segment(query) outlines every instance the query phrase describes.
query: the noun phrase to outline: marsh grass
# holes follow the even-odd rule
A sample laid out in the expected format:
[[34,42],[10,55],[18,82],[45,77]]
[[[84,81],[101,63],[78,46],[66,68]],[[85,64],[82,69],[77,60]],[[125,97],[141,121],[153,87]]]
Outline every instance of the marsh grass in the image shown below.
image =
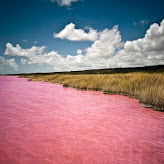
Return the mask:
[[[41,81],[55,83],[59,83],[66,87],[72,87],[80,89],[88,90],[92,90],[103,91],[104,93],[111,94],[121,94],[137,98],[141,103],[151,107],[155,109],[156,110],[164,111],[164,74],[162,73],[152,73],[134,72],[136,73],[114,74],[97,74],[75,75],[58,74],[48,75],[36,75],[30,76],[29,80],[37,81]],[[24,77],[28,77],[26,76],[21,76]]]

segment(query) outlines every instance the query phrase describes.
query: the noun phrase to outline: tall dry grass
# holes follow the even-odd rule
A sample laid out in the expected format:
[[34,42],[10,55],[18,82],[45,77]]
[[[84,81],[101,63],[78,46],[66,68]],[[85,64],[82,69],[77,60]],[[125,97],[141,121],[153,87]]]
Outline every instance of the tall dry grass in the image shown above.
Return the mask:
[[162,73],[148,73],[134,72],[136,73],[116,74],[103,74],[75,75],[66,75],[62,74],[46,75],[34,75],[29,78],[30,80],[56,83],[60,83],[67,87],[72,87],[80,89],[89,90],[97,90],[105,92],[103,93],[114,94],[121,94],[126,95],[132,97],[138,98],[141,103],[151,107],[155,109],[156,110],[164,111],[164,74]]

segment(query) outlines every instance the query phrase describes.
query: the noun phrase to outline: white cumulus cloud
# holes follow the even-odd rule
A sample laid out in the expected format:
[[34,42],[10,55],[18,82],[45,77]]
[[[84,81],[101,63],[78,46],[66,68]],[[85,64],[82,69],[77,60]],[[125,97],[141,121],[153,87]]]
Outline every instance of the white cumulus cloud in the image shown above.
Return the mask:
[[91,28],[90,28],[88,33],[86,32],[82,29],[75,29],[75,24],[71,23],[67,25],[66,25],[64,29],[58,33],[56,35],[54,32],[54,37],[57,38],[63,39],[67,39],[71,41],[94,41],[96,40],[98,35],[97,30],[95,30]]
[[115,51],[119,48],[121,48],[123,44],[121,42],[121,36],[119,31],[118,30],[118,26],[114,26],[111,30],[107,29],[104,30],[98,33],[98,37],[96,41],[93,43],[91,47],[87,48],[86,52],[87,50],[86,56],[92,58],[108,58],[112,57],[115,53]]
[[51,2],[57,2],[59,4],[57,5],[64,6],[71,6],[72,1],[73,2],[76,2],[80,0],[51,0]]
[[78,55],[82,55],[82,50],[80,49],[78,49],[77,52]]
[[3,73],[3,70],[8,69],[12,71],[13,70],[14,71],[18,70],[18,64],[16,63],[14,58],[6,60],[5,58],[0,56],[0,73]]
[[11,67],[15,70],[18,70],[18,66],[17,63],[16,63],[14,58],[12,59],[6,60],[6,64]]
[[20,63],[24,65],[24,63],[25,65],[27,61],[25,60],[27,59],[21,58]]
[[67,39],[71,41],[92,41],[94,42],[90,48],[89,46],[86,50],[86,56],[92,58],[98,57],[101,58],[108,58],[114,55],[116,49],[121,47],[122,45],[121,40],[121,36],[119,31],[118,30],[118,26],[115,26],[111,29],[105,29],[102,31],[98,32],[98,31],[91,28],[89,28],[89,32],[87,33],[82,29],[75,29],[75,24],[71,23],[67,25],[66,25],[64,29],[60,32],[58,34],[54,34],[54,37],[57,38],[63,39]]
[[120,66],[137,66],[161,64],[164,64],[164,23],[164,19],[159,26],[157,23],[152,24],[148,30],[147,30],[144,38],[141,38],[137,40],[125,42],[124,47],[123,49],[119,51],[116,55],[116,57],[120,64]]
[[39,54],[42,54],[44,50],[46,47],[44,46],[40,47],[34,46],[29,49],[23,49],[20,47],[21,46],[17,44],[16,47],[13,47],[13,45],[9,43],[6,44],[6,49],[5,54],[8,54],[12,56],[25,56],[27,57]]

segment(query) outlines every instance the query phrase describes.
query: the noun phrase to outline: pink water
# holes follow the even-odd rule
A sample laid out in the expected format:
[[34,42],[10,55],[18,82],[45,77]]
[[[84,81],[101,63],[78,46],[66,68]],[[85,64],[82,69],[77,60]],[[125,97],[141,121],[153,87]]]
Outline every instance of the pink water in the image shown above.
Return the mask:
[[60,85],[41,82],[30,82],[26,79],[14,77],[7,77],[1,76],[0,79],[0,164],[15,164],[19,163],[28,164],[116,164],[160,164],[164,163],[164,113],[155,111],[151,109],[141,107],[137,100],[119,95],[106,95],[100,92],[92,91],[81,91],[70,88],[64,88]]

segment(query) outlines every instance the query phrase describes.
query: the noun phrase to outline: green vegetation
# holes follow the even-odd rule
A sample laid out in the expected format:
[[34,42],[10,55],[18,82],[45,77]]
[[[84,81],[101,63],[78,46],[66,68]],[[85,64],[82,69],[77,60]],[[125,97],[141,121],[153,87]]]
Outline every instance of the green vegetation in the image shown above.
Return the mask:
[[155,110],[164,111],[164,75],[163,70],[158,71],[158,70],[154,72],[146,72],[142,71],[138,72],[123,73],[93,74],[70,74],[65,73],[40,74],[22,75],[19,77],[26,77],[30,80],[37,81],[41,81],[55,83],[60,83],[64,85],[62,86],[69,87],[73,87],[78,89],[89,90],[103,91],[104,93],[111,94],[122,94],[128,96],[137,98],[140,102],[148,107],[151,107],[155,109]]

